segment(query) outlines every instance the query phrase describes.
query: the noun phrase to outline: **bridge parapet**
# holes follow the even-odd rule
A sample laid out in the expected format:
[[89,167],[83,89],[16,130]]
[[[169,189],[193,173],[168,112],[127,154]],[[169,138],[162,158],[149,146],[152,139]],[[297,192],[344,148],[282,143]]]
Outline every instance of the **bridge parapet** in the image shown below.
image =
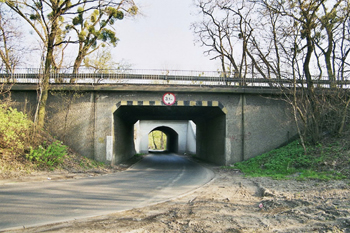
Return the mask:
[[[157,85],[210,86],[241,87],[256,87],[287,88],[295,86],[300,87],[306,86],[306,81],[299,79],[295,81],[287,76],[284,78],[272,78],[268,79],[262,78],[239,78],[235,73],[229,72],[225,73],[217,71],[189,71],[167,70],[106,70],[99,73],[94,73],[88,70],[77,74],[68,73],[67,69],[50,73],[50,84],[77,84],[102,85],[106,84],[115,85]],[[0,83],[31,84],[39,84],[42,79],[42,74],[39,69],[22,69],[17,72],[12,74],[0,73]],[[330,81],[325,79],[315,79],[314,83],[317,87],[324,88],[330,88]],[[337,80],[336,85],[340,88],[350,88],[350,79],[344,80]]]

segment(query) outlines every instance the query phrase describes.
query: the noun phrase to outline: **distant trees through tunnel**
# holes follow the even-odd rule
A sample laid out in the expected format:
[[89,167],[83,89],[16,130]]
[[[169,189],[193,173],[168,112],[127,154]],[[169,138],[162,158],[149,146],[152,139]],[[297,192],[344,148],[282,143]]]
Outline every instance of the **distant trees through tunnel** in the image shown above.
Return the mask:
[[176,132],[173,128],[166,126],[160,126],[155,128],[150,132],[148,136],[149,140],[149,150],[162,150],[173,153],[178,153],[178,149],[179,141],[178,143],[179,137],[179,135],[177,131]]
[[163,132],[158,130],[154,130],[149,133],[148,138],[149,143],[148,144],[148,148],[151,150],[160,150],[164,151],[167,150],[167,135]]

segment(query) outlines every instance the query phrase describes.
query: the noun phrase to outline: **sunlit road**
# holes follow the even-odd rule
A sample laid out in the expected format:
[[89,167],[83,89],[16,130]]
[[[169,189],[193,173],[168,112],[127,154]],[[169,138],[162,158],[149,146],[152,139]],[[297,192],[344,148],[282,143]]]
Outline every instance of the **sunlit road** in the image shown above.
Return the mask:
[[130,169],[126,171],[103,176],[72,180],[53,181],[10,184],[0,186],[0,231],[6,229],[20,227],[26,227],[87,217],[100,215],[147,205],[167,200],[190,191],[206,183],[213,178],[213,173],[209,170],[180,156],[174,155],[159,155],[149,155]]

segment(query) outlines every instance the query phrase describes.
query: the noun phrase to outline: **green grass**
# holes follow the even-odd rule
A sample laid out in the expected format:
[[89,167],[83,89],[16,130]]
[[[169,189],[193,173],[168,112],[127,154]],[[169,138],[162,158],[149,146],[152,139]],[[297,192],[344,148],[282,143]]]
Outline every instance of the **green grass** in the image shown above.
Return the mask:
[[325,146],[321,145],[315,146],[307,146],[307,152],[305,155],[303,148],[297,140],[285,146],[271,151],[246,161],[236,163],[232,166],[226,167],[223,168],[238,169],[247,176],[254,177],[270,177],[276,179],[286,179],[295,178],[299,180],[312,179],[326,180],[335,179],[342,179],[347,177],[346,172],[342,173],[338,171],[349,171],[349,158],[343,152],[343,145],[338,145],[334,144]]

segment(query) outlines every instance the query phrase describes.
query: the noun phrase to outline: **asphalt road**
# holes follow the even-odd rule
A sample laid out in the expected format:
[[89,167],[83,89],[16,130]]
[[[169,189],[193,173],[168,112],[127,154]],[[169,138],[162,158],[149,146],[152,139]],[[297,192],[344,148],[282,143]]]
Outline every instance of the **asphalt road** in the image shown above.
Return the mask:
[[173,155],[156,154],[154,155],[149,155],[126,171],[113,174],[95,177],[72,180],[34,182],[0,185],[0,231],[12,228],[33,226],[101,215],[162,202],[188,192],[206,183],[212,179],[214,175],[211,171],[181,156]]

